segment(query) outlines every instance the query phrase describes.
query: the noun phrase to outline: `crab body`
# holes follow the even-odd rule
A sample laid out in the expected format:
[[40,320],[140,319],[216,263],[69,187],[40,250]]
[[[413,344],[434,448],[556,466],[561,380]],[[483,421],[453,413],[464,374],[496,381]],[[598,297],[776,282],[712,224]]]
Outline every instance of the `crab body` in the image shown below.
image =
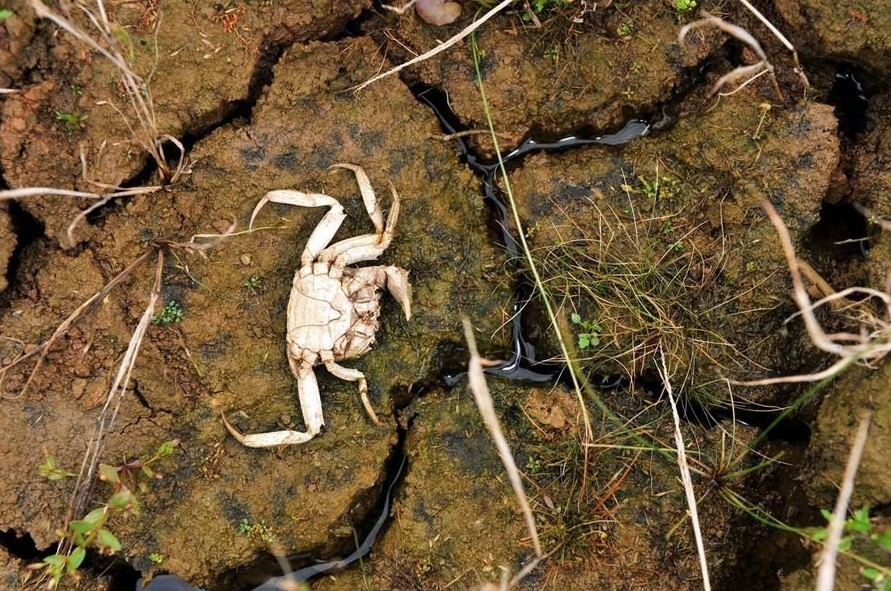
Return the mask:
[[298,393],[306,431],[286,430],[248,435],[241,434],[223,418],[225,425],[240,442],[249,447],[263,447],[307,442],[319,433],[324,423],[319,390],[314,371],[315,366],[324,365],[330,373],[342,379],[357,382],[361,400],[368,415],[375,424],[381,424],[370,404],[365,376],[358,370],[339,366],[338,361],[357,357],[367,352],[374,343],[380,308],[380,290],[386,288],[402,306],[407,320],[411,314],[410,306],[411,288],[406,270],[393,266],[349,267],[353,263],[375,259],[386,250],[392,240],[399,211],[399,197],[391,186],[393,202],[386,224],[367,176],[359,166],[337,163],[335,167],[351,169],[356,176],[365,207],[376,229],[376,233],[349,238],[328,246],[345,217],[342,206],[330,196],[288,190],[270,191],[255,207],[250,224],[266,202],[272,202],[311,207],[328,206],[329,210],[310,237],[301,256],[301,266],[295,274],[287,310],[287,356],[290,367],[298,382]]

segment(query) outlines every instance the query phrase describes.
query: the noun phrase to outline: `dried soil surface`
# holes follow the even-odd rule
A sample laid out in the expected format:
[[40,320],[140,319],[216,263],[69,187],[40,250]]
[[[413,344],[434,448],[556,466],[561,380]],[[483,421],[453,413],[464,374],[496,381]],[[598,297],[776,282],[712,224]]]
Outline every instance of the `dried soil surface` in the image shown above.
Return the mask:
[[[448,389],[440,378],[466,362],[460,317],[471,318],[482,354],[497,360],[511,355],[510,319],[523,264],[509,259],[482,199],[481,181],[460,159],[432,110],[415,96],[425,87],[442,88],[464,129],[483,130],[487,119],[468,42],[355,94],[351,88],[469,25],[476,6],[467,4],[457,24],[434,28],[410,13],[400,17],[363,1],[199,3],[107,1],[108,15],[153,103],[156,129],[185,146],[187,171],[160,191],[109,201],[73,225],[88,199],[44,195],[0,203],[0,424],[5,432],[0,452],[0,589],[15,589],[27,563],[51,551],[74,491],[73,479],[47,480],[37,468],[49,453],[64,470],[78,470],[132,332],[145,311],[162,249],[160,302],[182,310],[181,322],[150,324],[100,461],[116,466],[151,456],[164,441],[179,439],[177,451],[154,466],[161,478],[133,477],[141,512],[108,525],[124,544],[116,569],[173,574],[210,590],[247,588],[277,573],[271,548],[307,562],[350,552],[356,526],[372,517],[394,453],[407,455],[410,467],[393,500],[391,523],[361,567],[314,582],[314,589],[470,589],[522,568],[533,548],[491,440],[463,383]],[[817,371],[832,362],[812,345],[795,313],[786,261],[761,203],[773,202],[792,234],[798,253],[832,289],[862,286],[888,291],[891,239],[865,220],[891,217],[891,98],[887,77],[891,23],[882,2],[765,2],[764,11],[796,44],[812,86],[805,88],[789,53],[750,13],[725,7],[722,14],[760,39],[776,69],[781,99],[766,75],[729,97],[709,94],[719,77],[755,55],[717,31],[694,32],[684,48],[677,43],[678,24],[695,18],[657,0],[543,11],[536,29],[521,10],[498,15],[477,33],[481,76],[502,151],[529,137],[542,141],[615,132],[633,117],[654,122],[650,134],[620,147],[593,146],[529,154],[507,170],[524,234],[587,374],[611,410],[658,447],[673,448],[672,418],[656,377],[663,354],[673,387],[693,405],[682,428],[689,443],[712,575],[722,589],[807,589],[811,547],[761,525],[726,501],[728,490],[801,526],[821,525],[817,509],[831,507],[857,422],[869,408],[873,423],[854,503],[888,508],[891,498],[885,454],[891,428],[888,365],[850,370],[792,415],[810,436],[782,432],[757,452],[789,459],[744,476],[758,455],[738,456],[760,433],[752,420],[734,423],[724,408],[771,409],[797,403],[808,390],[802,386],[728,388],[727,381]],[[528,589],[699,589],[701,577],[675,462],[634,441],[585,397],[597,446],[583,447],[580,399],[561,382],[542,385],[491,379],[495,404],[522,470],[545,550],[553,553],[520,584]],[[222,411],[245,433],[303,427],[285,347],[286,302],[303,247],[324,211],[268,204],[247,232],[254,205],[268,190],[288,188],[334,196],[348,212],[336,240],[373,231],[352,173],[328,168],[339,161],[363,166],[386,214],[397,190],[402,204],[394,241],[378,261],[409,269],[413,290],[411,321],[384,292],[375,348],[345,365],[364,371],[382,427],[369,422],[354,385],[317,368],[327,428],[309,444],[272,450],[244,449],[223,428]],[[14,1],[11,16],[0,22],[0,86],[18,90],[0,99],[0,169],[4,188],[49,187],[90,192],[161,183],[156,165],[141,147],[146,142],[109,61]],[[137,260],[143,260],[56,339],[41,366],[17,360],[48,340],[70,314]],[[543,358],[561,355],[538,298],[523,309],[525,332]],[[856,318],[822,310],[826,330],[858,332]],[[115,585],[93,555],[83,568],[90,586]],[[483,133],[466,139],[482,159],[495,155],[493,140]],[[862,96],[842,96],[836,73],[860,82]],[[108,500],[110,486],[96,482],[86,510]],[[857,588],[857,566],[851,561],[839,582]],[[163,150],[175,166],[178,142],[166,142]],[[71,19],[88,28],[84,14],[72,6]],[[714,411],[715,422],[702,421],[702,407]],[[869,235],[868,249],[850,243]]]

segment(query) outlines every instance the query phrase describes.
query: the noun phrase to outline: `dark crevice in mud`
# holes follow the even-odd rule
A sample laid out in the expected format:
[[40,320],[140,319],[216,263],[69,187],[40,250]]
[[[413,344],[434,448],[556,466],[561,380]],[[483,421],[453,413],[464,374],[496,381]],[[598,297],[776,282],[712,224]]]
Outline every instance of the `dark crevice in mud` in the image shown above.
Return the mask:
[[16,201],[7,201],[9,214],[16,239],[16,244],[9,261],[6,276],[9,286],[4,295],[0,297],[0,305],[5,305],[8,297],[15,289],[18,284],[18,277],[21,267],[25,250],[30,246],[45,236],[45,227],[32,215],[28,212]]
[[[274,67],[279,61],[289,44],[273,41],[268,36],[262,45],[262,51],[249,81],[246,96],[223,104],[217,109],[205,115],[190,129],[185,130],[179,140],[183,147],[183,157],[187,156],[195,145],[209,136],[218,129],[238,121],[250,122],[255,107],[265,89],[272,84],[274,77]],[[136,174],[121,183],[121,188],[130,188],[155,184],[159,175],[158,164],[150,157],[146,156],[146,163]],[[162,144],[163,153],[171,170],[176,169],[181,155],[180,148],[169,141]],[[123,201],[115,200],[93,211],[87,218],[88,223],[94,223],[121,207]]]
[[863,83],[866,75],[860,72],[854,67],[848,64],[841,64],[836,71],[833,84],[826,101],[835,107],[835,114],[838,120],[838,128],[843,137],[854,140],[858,134],[866,129],[869,99]]
[[[384,475],[381,485],[368,492],[354,503],[353,513],[359,514],[353,521],[354,537],[334,539],[322,548],[287,557],[286,561],[295,569],[289,576],[275,576],[282,572],[278,560],[272,556],[261,557],[251,566],[224,573],[212,584],[211,589],[253,589],[257,591],[270,591],[282,588],[282,584],[305,582],[322,575],[337,573],[351,566],[369,554],[375,542],[388,523],[393,497],[404,477],[408,467],[408,459],[404,448],[408,428],[399,428],[397,440],[384,464]],[[151,591],[162,591],[179,587],[153,587],[151,583],[145,588]]]
[[14,528],[8,530],[0,530],[0,547],[4,548],[10,555],[16,558],[27,561],[32,561],[44,556],[38,550],[35,542],[29,533],[18,534]]
[[836,265],[842,265],[847,262],[865,256],[870,246],[869,235],[870,228],[866,217],[852,204],[844,202],[833,204],[824,201],[821,205],[819,220],[809,230],[804,239],[804,245],[810,254],[818,259],[828,259]]
[[[641,119],[632,119],[617,133],[598,135],[568,134],[546,142],[528,137],[516,147],[501,155],[501,161],[485,161],[474,152],[464,138],[459,137],[455,140],[462,160],[482,179],[484,193],[484,200],[490,211],[490,228],[495,232],[495,240],[507,250],[509,261],[519,261],[522,255],[508,207],[498,183],[502,162],[506,169],[514,167],[525,155],[542,151],[562,151],[578,147],[595,145],[614,148],[649,133],[651,124]],[[537,359],[536,347],[525,335],[523,328],[523,311],[535,294],[532,281],[526,277],[518,283],[511,316],[511,351],[510,358],[484,370],[489,374],[522,381],[537,382],[553,381],[562,373],[564,366],[560,363],[543,362]],[[418,85],[411,88],[414,95],[434,112],[446,134],[454,134],[464,129],[457,116],[449,107],[446,94],[441,90],[427,86]],[[455,373],[447,372],[441,377],[447,386],[454,386],[464,375],[463,368]]]

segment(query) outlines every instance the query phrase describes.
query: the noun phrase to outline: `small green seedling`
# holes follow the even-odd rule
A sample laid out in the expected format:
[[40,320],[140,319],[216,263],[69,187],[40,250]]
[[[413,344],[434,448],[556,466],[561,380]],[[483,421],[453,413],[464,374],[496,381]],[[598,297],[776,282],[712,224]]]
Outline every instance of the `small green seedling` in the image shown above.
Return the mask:
[[[855,540],[868,540],[872,543],[881,551],[891,556],[891,530],[879,532],[875,530],[869,515],[869,506],[864,506],[854,511],[853,516],[844,521],[844,535],[839,543],[839,551],[849,553]],[[862,576],[871,582],[871,589],[878,591],[891,591],[891,570],[880,565],[872,563],[865,566],[860,570]],[[819,528],[810,531],[810,537],[814,540],[820,542],[825,541],[828,536],[828,528]],[[822,508],[821,513],[828,522],[832,519],[832,513],[828,510]]]
[[14,14],[12,10],[3,8],[4,9],[0,9],[0,21],[6,20],[14,16]]
[[276,542],[276,537],[271,527],[266,524],[265,520],[261,520],[256,523],[252,523],[246,518],[241,520],[238,527],[239,532],[251,538],[258,538],[268,543]]
[[87,115],[81,113],[67,112],[56,110],[55,115],[56,120],[62,123],[66,134],[70,135],[75,132],[84,128],[87,119]]
[[160,313],[153,316],[152,319],[152,323],[161,326],[167,326],[182,322],[184,318],[185,313],[180,304],[174,300],[168,300],[164,305]]
[[577,334],[577,345],[580,350],[584,350],[598,346],[600,342],[599,334],[602,332],[602,328],[599,324],[582,319],[578,313],[571,314],[571,322],[584,331]]
[[148,555],[148,559],[152,562],[156,564],[162,564],[166,560],[166,556],[164,554],[157,552],[152,552]]
[[67,477],[76,476],[73,472],[66,471],[59,468],[57,466],[55,458],[44,449],[44,454],[45,458],[43,463],[39,467],[41,476],[51,481],[59,480]]
[[[111,517],[115,515],[134,515],[139,513],[139,503],[132,489],[136,480],[134,472],[138,470],[151,478],[161,477],[148,466],[171,454],[180,441],[172,440],[161,445],[151,458],[137,460],[117,467],[105,464],[99,464],[99,479],[112,485],[113,492],[106,502],[80,519],[70,521],[57,531],[60,541],[56,553],[45,557],[39,562],[28,566],[28,570],[41,572],[48,578],[47,589],[55,589],[65,576],[75,581],[79,579],[78,570],[86,557],[88,548],[94,548],[104,555],[111,555],[121,551],[122,544],[107,526]],[[44,451],[45,458],[39,468],[41,475],[50,480],[58,480],[75,474],[58,468],[54,457]]]
[[263,276],[254,274],[251,277],[244,281],[243,286],[245,288],[252,293],[256,293],[262,290],[263,284]]
[[679,14],[689,11],[697,7],[697,2],[694,0],[674,0],[674,5],[675,11]]

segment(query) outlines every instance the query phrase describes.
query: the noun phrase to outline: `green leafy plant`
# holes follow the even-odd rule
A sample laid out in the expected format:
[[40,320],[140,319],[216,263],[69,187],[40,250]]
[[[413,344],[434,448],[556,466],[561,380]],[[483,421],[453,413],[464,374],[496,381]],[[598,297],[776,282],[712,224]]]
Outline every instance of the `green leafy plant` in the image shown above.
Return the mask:
[[[859,509],[855,510],[852,516],[844,521],[844,535],[839,543],[839,551],[843,553],[851,553],[855,541],[864,542],[872,545],[874,550],[878,550],[886,554],[891,558],[891,530],[883,531],[876,531],[869,515],[870,511],[868,506],[864,506]],[[891,591],[891,569],[883,568],[878,565],[868,564],[861,567],[860,573],[872,583],[871,588],[878,591]],[[810,531],[810,538],[821,543],[828,538],[828,527],[814,529]],[[832,518],[832,512],[822,508],[821,513],[828,523]]]
[[[85,558],[88,548],[96,548],[101,554],[111,555],[121,550],[122,544],[107,526],[113,515],[127,516],[139,513],[139,503],[132,489],[138,481],[136,475],[140,473],[151,478],[162,477],[149,466],[173,453],[180,440],[172,440],[161,445],[151,457],[123,464],[117,467],[106,464],[99,464],[99,478],[112,485],[113,491],[107,501],[80,519],[70,521],[56,532],[60,539],[56,552],[29,566],[29,570],[41,572],[48,577],[47,589],[55,589],[65,576],[70,577],[76,581],[79,577],[78,570]],[[54,457],[46,453],[40,468],[41,475],[52,481],[75,475],[58,468]]]
[[262,275],[255,274],[251,276],[251,277],[244,281],[243,286],[246,289],[250,292],[255,293],[259,292],[262,290],[264,279]]
[[268,543],[272,543],[277,539],[271,527],[263,520],[253,523],[248,519],[246,518],[241,520],[238,527],[239,532],[252,538],[258,538]]
[[577,313],[571,314],[571,322],[583,331],[577,334],[577,345],[579,349],[584,351],[590,347],[597,347],[600,343],[599,335],[603,330],[601,326],[595,322],[585,320]]
[[183,321],[185,313],[180,304],[174,300],[168,300],[164,305],[160,313],[152,316],[152,323],[161,326],[170,326],[168,325],[179,323]]
[[84,128],[87,119],[87,115],[81,113],[71,112],[67,112],[56,110],[55,115],[56,120],[62,123],[64,129],[66,134],[70,135],[75,132]]
[[66,477],[75,476],[73,472],[66,471],[59,468],[57,466],[55,458],[44,450],[44,454],[45,458],[43,463],[39,467],[41,476],[51,481],[59,480]]
[[9,9],[3,8],[1,9],[0,10],[0,21],[8,19],[14,16],[14,12]]
[[676,13],[680,14],[691,10],[697,7],[697,2],[694,0],[673,0],[673,3]]

